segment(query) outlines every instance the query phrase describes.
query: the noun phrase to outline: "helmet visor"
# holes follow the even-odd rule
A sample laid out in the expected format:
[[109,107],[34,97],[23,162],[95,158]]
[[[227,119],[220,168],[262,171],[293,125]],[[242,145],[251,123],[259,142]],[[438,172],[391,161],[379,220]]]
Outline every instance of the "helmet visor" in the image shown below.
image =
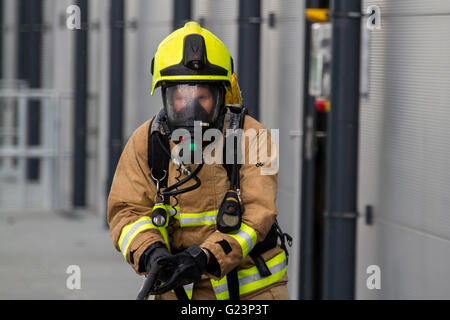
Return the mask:
[[214,84],[200,84],[179,84],[165,87],[163,91],[163,99],[167,114],[169,125],[176,127],[194,126],[194,121],[200,121],[204,123],[212,124],[217,118],[224,101],[224,89],[218,85]]

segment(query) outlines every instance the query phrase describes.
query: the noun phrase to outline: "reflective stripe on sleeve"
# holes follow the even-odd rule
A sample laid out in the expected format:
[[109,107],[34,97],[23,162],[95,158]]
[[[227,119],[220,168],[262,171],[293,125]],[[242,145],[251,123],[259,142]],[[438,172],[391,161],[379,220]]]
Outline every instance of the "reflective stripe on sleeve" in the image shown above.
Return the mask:
[[169,246],[168,235],[166,228],[159,228],[153,225],[150,217],[145,216],[132,223],[126,226],[122,230],[121,235],[118,242],[119,247],[125,259],[129,246],[135,237],[141,232],[150,229],[154,229],[159,230],[166,244]]
[[237,240],[242,250],[243,257],[244,259],[256,244],[257,240],[257,236],[255,230],[244,223],[241,223],[241,227],[240,228],[237,232],[233,233],[226,233],[230,236]]

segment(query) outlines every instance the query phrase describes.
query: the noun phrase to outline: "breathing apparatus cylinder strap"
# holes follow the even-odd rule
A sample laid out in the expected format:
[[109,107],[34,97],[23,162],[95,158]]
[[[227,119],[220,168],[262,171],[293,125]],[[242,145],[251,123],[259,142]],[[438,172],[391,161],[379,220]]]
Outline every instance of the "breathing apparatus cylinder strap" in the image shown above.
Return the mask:
[[[170,156],[162,150],[164,146],[168,150],[170,150],[169,140],[161,138],[162,134],[158,131],[152,132],[151,128],[154,121],[154,119],[150,122],[150,126],[148,132],[148,165],[153,176],[158,179],[163,179],[159,182],[161,187],[166,188],[168,183],[168,169],[170,160]],[[164,199],[164,202],[168,201],[168,199]]]
[[227,274],[227,282],[229,295],[229,299],[232,300],[240,300],[239,285],[239,281],[238,277],[237,268],[235,268]]
[[[242,137],[236,134],[232,134],[228,139],[233,139],[238,138],[235,144],[233,140],[233,150],[226,150],[227,144],[224,140],[223,165],[227,171],[228,176],[230,180],[230,189],[239,189],[240,187],[239,172],[241,165],[240,166],[241,159],[237,159],[240,154],[242,156],[238,150],[241,146],[237,144],[242,143]],[[243,129],[245,116],[248,112],[246,108],[242,105],[226,105],[231,114],[229,119],[231,128],[226,129]],[[233,156],[233,164],[227,164],[226,156],[227,152],[232,152]],[[241,132],[239,131],[236,133],[241,134]]]
[[261,255],[252,255],[250,252],[250,255],[261,277],[266,277],[271,275],[271,273],[264,260]]
[[175,294],[178,300],[189,300],[189,298],[185,290],[182,286],[181,286],[174,289]]

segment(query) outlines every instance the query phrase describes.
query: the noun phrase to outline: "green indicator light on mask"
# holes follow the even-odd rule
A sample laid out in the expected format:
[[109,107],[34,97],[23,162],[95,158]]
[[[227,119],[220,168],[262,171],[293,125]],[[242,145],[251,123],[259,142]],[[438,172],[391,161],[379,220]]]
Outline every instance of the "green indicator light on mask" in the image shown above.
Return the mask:
[[192,142],[190,145],[190,149],[191,151],[195,151],[196,149],[196,144]]

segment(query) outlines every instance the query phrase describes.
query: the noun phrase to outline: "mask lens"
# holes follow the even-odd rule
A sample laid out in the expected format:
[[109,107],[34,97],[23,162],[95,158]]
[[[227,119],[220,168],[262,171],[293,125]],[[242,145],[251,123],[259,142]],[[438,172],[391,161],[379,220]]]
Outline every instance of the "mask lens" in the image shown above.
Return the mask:
[[175,127],[181,127],[192,126],[195,121],[201,121],[210,124],[216,120],[221,106],[223,103],[223,91],[219,86],[204,84],[180,84],[167,87],[163,92],[163,98],[167,113],[169,124]]

